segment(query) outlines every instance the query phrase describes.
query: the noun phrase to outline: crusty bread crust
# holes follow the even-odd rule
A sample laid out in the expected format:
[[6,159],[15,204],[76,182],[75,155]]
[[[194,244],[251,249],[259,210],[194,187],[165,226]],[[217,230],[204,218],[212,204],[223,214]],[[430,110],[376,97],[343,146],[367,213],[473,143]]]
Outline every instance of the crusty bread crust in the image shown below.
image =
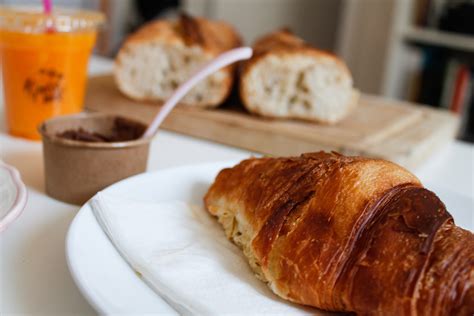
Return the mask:
[[347,75],[351,76],[350,71],[342,60],[334,54],[321,50],[317,49],[310,45],[287,29],[283,29],[269,34],[257,40],[253,46],[253,58],[249,60],[245,68],[249,68],[255,61],[255,59],[261,58],[268,54],[279,53],[298,53],[309,54],[319,58],[326,58],[334,60],[338,65]]
[[[253,46],[254,54],[252,58],[244,63],[241,70],[240,83],[240,95],[244,105],[250,112],[264,116],[271,117],[294,118],[315,121],[322,123],[336,123],[345,117],[356,105],[358,101],[359,95],[358,91],[352,89],[352,77],[349,70],[343,61],[333,54],[314,48],[287,30],[281,30],[270,34],[256,41]],[[251,73],[256,71],[257,66],[270,58],[277,59],[276,63],[288,69],[295,69],[296,58],[304,58],[311,59],[311,65],[325,64],[329,64],[333,71],[337,73],[337,76],[348,82],[345,88],[338,90],[349,96],[337,104],[339,109],[333,108],[329,105],[309,101],[305,102],[305,109],[298,111],[292,111],[290,101],[280,106],[276,109],[269,106],[273,101],[262,98],[256,102],[255,91],[255,83],[251,78]],[[311,91],[306,87],[299,93],[307,94]],[[271,90],[279,88],[270,85]],[[325,108],[319,112],[318,109]]]
[[[163,101],[169,97],[171,91],[184,81],[196,67],[225,51],[237,47],[242,43],[240,37],[233,27],[224,22],[207,20],[203,18],[187,16],[183,14],[177,21],[161,20],[150,22],[128,37],[122,46],[115,60],[114,74],[117,85],[120,91],[129,97],[137,100],[158,101]],[[190,94],[200,89],[199,97],[192,98],[188,97],[184,99],[185,103],[192,106],[211,107],[221,104],[227,97],[231,91],[233,83],[235,66],[233,65],[221,70],[200,84],[200,88],[193,89]],[[132,69],[134,78],[130,78],[130,68],[137,67],[146,50],[152,50],[159,46],[163,51],[152,57],[157,60],[161,58],[176,58],[182,55],[183,60],[179,67],[171,68],[171,76],[166,73],[154,82],[146,79],[140,79],[141,72],[158,72],[162,70],[153,64],[145,65],[141,68]],[[166,92],[144,92],[141,88],[142,84],[153,85],[167,84]],[[179,79],[174,79],[170,86],[167,81],[174,73],[186,71]],[[168,50],[171,57],[163,56]],[[190,66],[194,69],[184,69]]]
[[147,23],[128,37],[123,45],[125,49],[128,44],[135,44],[152,42],[162,42],[170,44],[183,44],[187,46],[191,46],[196,45],[200,47],[208,54],[215,55],[232,48],[239,46],[242,42],[240,36],[232,26],[225,22],[221,21],[214,21],[199,17],[193,17],[183,13],[177,21],[165,20],[158,20]]
[[220,172],[204,198],[207,209],[222,224],[228,238],[241,247],[258,277],[267,283],[276,294],[291,301],[332,311],[353,312],[363,315],[468,315],[474,311],[474,235],[454,225],[452,218],[436,195],[424,188],[416,177],[406,170],[388,161],[358,157],[347,157],[334,153],[318,153],[286,158],[251,158]]

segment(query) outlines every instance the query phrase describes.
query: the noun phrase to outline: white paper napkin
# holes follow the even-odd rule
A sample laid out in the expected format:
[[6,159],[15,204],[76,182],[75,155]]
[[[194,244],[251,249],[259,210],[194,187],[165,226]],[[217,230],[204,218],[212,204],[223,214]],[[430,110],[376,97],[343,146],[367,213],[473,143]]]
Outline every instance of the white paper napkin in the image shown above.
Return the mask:
[[98,221],[116,248],[133,269],[137,271],[149,285],[175,309],[182,314],[214,315],[231,314],[259,314],[286,315],[315,314],[316,310],[295,305],[280,299],[269,290],[266,285],[254,276],[240,250],[227,239],[218,223],[200,206],[192,206],[183,202],[149,203],[128,200],[99,192],[91,201],[92,208]]

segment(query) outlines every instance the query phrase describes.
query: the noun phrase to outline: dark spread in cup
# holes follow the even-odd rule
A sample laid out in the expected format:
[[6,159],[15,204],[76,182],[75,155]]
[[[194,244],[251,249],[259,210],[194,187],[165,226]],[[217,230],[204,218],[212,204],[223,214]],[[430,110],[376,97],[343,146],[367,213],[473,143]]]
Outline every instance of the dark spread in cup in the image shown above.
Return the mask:
[[83,128],[73,129],[69,129],[56,134],[56,136],[65,139],[88,142],[118,142],[129,141],[137,139],[141,137],[146,129],[146,128],[143,124],[122,118],[115,118],[114,123],[113,129],[108,133],[102,133],[88,130]]

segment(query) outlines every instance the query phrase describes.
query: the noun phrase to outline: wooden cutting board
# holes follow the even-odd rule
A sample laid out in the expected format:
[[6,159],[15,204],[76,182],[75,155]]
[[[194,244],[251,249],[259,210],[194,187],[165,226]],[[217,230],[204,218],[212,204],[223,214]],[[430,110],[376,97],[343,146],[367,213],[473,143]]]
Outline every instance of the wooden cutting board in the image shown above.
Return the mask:
[[[248,113],[235,101],[216,109],[205,110],[183,106],[175,108],[163,123],[163,129],[271,155],[297,155],[304,152],[324,150],[333,150],[346,154],[357,154],[388,159],[408,167],[414,167],[434,152],[439,147],[454,138],[458,125],[458,118],[447,111],[440,111],[427,107],[366,95],[362,95],[357,107],[346,119],[334,125],[325,125],[293,120],[265,119]],[[135,101],[127,98],[118,91],[111,75],[106,75],[89,78],[85,102],[86,110],[117,114],[137,119],[149,123],[160,108],[160,104]]]

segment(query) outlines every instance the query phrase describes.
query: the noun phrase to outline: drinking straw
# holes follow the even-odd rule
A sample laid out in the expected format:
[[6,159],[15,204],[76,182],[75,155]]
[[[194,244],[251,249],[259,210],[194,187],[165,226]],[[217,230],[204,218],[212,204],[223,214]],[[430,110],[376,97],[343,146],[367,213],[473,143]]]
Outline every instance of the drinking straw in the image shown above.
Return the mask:
[[44,13],[48,15],[50,15],[52,12],[52,0],[43,0],[43,5]]

